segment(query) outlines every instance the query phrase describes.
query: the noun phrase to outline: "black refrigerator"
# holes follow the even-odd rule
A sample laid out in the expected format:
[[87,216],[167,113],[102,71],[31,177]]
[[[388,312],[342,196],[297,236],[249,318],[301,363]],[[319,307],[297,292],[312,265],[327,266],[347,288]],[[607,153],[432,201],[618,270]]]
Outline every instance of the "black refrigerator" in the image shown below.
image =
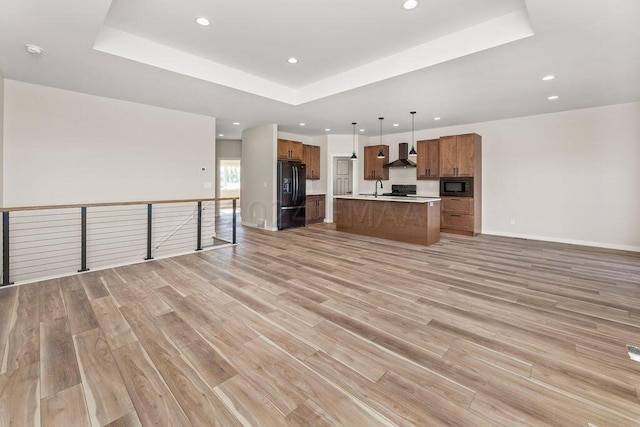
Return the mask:
[[277,202],[277,210],[278,218],[277,222],[278,230],[305,226],[306,212],[305,204],[306,202],[306,165],[300,162],[278,161],[278,179]]

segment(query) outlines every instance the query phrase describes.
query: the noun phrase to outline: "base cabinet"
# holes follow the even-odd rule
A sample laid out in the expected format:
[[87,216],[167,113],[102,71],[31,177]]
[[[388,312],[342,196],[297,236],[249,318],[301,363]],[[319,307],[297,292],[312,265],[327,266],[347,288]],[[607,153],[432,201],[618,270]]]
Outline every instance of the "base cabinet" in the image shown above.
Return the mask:
[[320,222],[323,222],[325,218],[325,195],[306,195],[306,223],[309,224]]
[[371,200],[336,197],[334,201],[334,221],[336,225],[336,230],[350,233],[379,238],[423,245],[427,246],[436,243],[440,240],[440,201],[426,201],[422,203],[379,200]]
[[477,212],[475,205],[476,200],[472,197],[441,197],[441,231],[444,232],[469,235],[473,236],[480,233],[480,223],[479,212]]

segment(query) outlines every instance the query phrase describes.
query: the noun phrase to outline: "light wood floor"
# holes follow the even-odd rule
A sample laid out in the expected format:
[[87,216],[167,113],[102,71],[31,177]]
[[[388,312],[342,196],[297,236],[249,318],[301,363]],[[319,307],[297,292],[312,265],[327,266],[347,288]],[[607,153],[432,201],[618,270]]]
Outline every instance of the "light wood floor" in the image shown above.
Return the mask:
[[418,425],[586,425],[607,426],[640,425],[640,363],[628,360],[625,344],[640,344],[640,255],[486,236],[473,238],[444,235],[440,243],[426,248],[341,234],[324,224],[303,229],[275,233],[240,229],[239,246],[0,290],[0,425],[224,425],[325,425],[329,426]]

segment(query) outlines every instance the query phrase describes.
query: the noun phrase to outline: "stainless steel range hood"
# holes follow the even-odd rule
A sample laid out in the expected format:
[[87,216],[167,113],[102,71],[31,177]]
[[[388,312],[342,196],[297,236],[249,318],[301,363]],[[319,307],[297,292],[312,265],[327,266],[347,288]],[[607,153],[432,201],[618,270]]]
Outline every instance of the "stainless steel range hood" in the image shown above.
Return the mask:
[[385,168],[403,168],[416,167],[416,163],[408,159],[408,143],[399,143],[399,159],[382,166]]

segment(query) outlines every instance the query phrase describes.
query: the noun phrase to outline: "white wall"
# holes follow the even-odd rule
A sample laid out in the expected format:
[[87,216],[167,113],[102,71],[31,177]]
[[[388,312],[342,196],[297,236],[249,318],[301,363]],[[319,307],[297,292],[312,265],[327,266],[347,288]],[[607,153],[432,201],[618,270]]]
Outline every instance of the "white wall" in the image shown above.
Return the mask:
[[240,159],[242,155],[242,140],[224,140],[222,141],[216,141],[216,158],[231,159]]
[[277,138],[280,139],[290,140],[302,142],[303,144],[312,145],[313,145],[314,137],[286,132],[281,131],[277,131]]
[[241,192],[241,213],[243,225],[277,230],[277,225],[276,209],[277,207],[276,190],[277,134],[277,125],[273,124],[243,131],[242,138],[242,153]]
[[4,106],[5,102],[4,89],[4,76],[0,70],[0,207],[4,206],[4,143]]
[[[475,132],[483,137],[483,233],[640,251],[640,134],[640,102],[631,103],[442,128],[416,131],[416,139],[429,139],[441,136]],[[397,157],[397,142],[411,142],[409,133],[384,136],[384,143],[390,145],[392,161]],[[415,183],[415,171],[391,170],[389,183]],[[361,184],[360,192],[373,190],[373,182],[362,180],[363,173],[361,164],[358,173]],[[379,137],[372,137],[369,144],[378,144]],[[418,181],[418,193],[426,181]],[[512,217],[516,224],[509,224]]]
[[12,206],[209,197],[214,197],[215,157],[215,118],[14,81],[5,79],[4,186],[4,205]]

